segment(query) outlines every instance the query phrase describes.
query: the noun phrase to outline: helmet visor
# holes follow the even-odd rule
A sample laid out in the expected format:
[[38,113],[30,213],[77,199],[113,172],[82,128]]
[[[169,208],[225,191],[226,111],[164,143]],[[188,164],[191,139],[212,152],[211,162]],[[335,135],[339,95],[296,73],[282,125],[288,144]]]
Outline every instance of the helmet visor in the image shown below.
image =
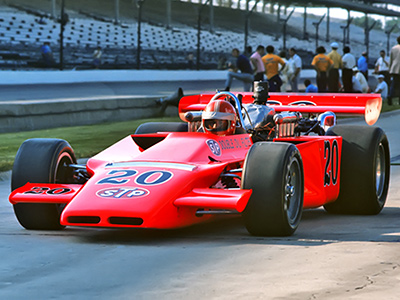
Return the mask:
[[228,120],[210,119],[208,120],[204,120],[204,127],[207,131],[214,132],[219,132],[228,130],[229,126],[229,122]]

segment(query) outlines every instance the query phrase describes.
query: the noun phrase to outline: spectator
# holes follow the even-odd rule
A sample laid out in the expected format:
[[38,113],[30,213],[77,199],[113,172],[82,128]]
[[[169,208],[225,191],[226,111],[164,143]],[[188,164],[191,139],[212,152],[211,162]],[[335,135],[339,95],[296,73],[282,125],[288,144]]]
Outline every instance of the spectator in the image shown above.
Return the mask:
[[42,58],[45,66],[48,67],[53,67],[54,65],[54,60],[52,51],[50,47],[50,43],[48,42],[44,42],[40,49],[41,51]]
[[261,58],[264,64],[266,72],[267,79],[269,84],[269,91],[272,92],[280,92],[281,90],[282,81],[279,75],[279,65],[281,65],[282,70],[285,66],[285,62],[278,56],[274,54],[274,46],[270,45],[266,47],[267,54]]
[[44,19],[43,15],[42,17],[41,15],[40,18],[37,22],[38,22],[38,24],[42,25],[46,25],[47,23]]
[[351,49],[347,46],[346,45],[343,49],[344,54],[342,58],[343,69],[342,70],[342,79],[344,91],[348,93],[352,92],[352,83],[353,69],[356,65],[356,60],[354,56],[350,53]]
[[93,55],[93,66],[95,69],[99,69],[100,65],[101,65],[101,61],[102,51],[100,46],[98,46],[94,52]]
[[186,58],[187,60],[188,66],[187,64],[188,68],[189,69],[193,69],[194,67],[194,56],[193,52],[189,52]]
[[353,76],[355,76],[359,82],[361,86],[361,92],[364,93],[368,93],[369,89],[368,83],[366,79],[362,73],[360,72],[359,71],[357,67],[354,67],[353,70]]
[[355,93],[362,93],[362,87],[359,80],[357,78],[353,73],[352,80],[352,92]]
[[341,55],[336,51],[339,47],[338,43],[334,42],[331,45],[332,50],[327,56],[333,61],[333,65],[332,66],[329,70],[328,81],[328,91],[331,92],[338,92],[339,90],[339,71],[342,67],[342,59]]
[[251,46],[247,46],[245,49],[245,51],[244,55],[249,58],[250,58],[251,54],[252,56],[253,51]]
[[380,93],[382,98],[382,100],[386,100],[388,95],[388,87],[387,83],[384,80],[384,75],[378,75],[378,84],[374,92],[376,93]]
[[309,79],[305,79],[307,80],[304,80],[304,84],[306,88],[305,91],[307,93],[318,93],[318,88],[314,85],[313,85]]
[[389,106],[390,105],[392,105],[392,100],[395,95],[400,96],[400,35],[397,39],[398,44],[393,47],[392,48],[390,52],[389,72],[392,78],[390,86],[390,89],[388,97],[387,96]]
[[281,92],[286,92],[288,91],[289,81],[289,77],[293,74],[293,70],[290,70],[290,67],[286,58],[286,51],[281,51],[279,54],[279,55],[285,63],[285,65],[280,71],[280,76],[282,81]]
[[[250,61],[245,55],[241,54],[237,48],[232,49],[232,56],[236,58],[236,65],[231,64],[228,72],[226,81],[225,86],[225,91],[229,91],[234,78],[243,82],[244,86],[244,91],[246,92],[250,91],[252,83],[254,79],[253,72]],[[240,70],[240,73],[237,71]]]
[[223,70],[227,69],[227,59],[224,55],[220,55],[218,59],[218,64],[217,69],[219,70]]
[[362,54],[362,56],[358,59],[357,66],[360,72],[363,73],[363,74],[368,81],[368,53],[364,51]]
[[[296,48],[290,48],[289,51],[289,57],[290,55],[289,64],[289,82],[291,86],[291,91],[294,92],[298,92],[298,79],[299,79],[302,66],[302,61],[300,57],[297,53],[295,49]],[[290,74],[290,72],[292,69],[294,73]]]
[[254,81],[264,81],[265,66],[262,60],[262,56],[264,56],[265,52],[265,47],[261,45],[259,45],[254,53],[251,55],[250,60],[253,66],[254,74]]
[[386,55],[385,50],[381,50],[380,52],[380,56],[377,60],[375,64],[375,68],[374,73],[376,74],[380,74],[385,76],[385,81],[389,87],[390,83],[390,81],[389,68],[390,58]]
[[326,49],[322,46],[321,46],[316,49],[317,55],[313,58],[312,65],[315,69],[317,72],[317,78],[316,78],[318,90],[320,92],[326,92],[327,90],[327,73],[332,65],[333,65],[333,61],[328,57],[325,55]]

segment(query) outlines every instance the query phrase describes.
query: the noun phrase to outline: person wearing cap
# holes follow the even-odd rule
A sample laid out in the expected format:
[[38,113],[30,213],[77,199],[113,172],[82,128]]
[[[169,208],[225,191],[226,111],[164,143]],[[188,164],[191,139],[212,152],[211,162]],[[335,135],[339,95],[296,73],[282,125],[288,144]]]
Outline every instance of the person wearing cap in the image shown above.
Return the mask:
[[352,78],[352,92],[355,93],[362,93],[362,88],[360,83],[358,79],[353,75]]
[[338,43],[334,42],[331,45],[332,51],[327,55],[333,62],[333,64],[329,71],[328,78],[328,91],[331,92],[338,92],[339,90],[339,71],[342,67],[342,59],[341,55],[336,51],[339,47]]
[[399,98],[400,96],[400,36],[396,38],[398,44],[393,47],[392,48],[390,52],[389,72],[392,80],[391,81],[390,88],[388,96],[388,104],[392,106],[392,99],[396,93]]
[[363,93],[367,93],[369,89],[368,83],[366,79],[362,73],[360,72],[359,71],[357,67],[354,67],[353,70],[353,76],[359,81],[361,88],[361,92]]
[[343,63],[342,72],[342,79],[344,92],[348,93],[352,92],[352,83],[353,69],[356,65],[356,60],[354,56],[350,53],[351,51],[350,47],[346,46],[342,49],[344,54],[342,58],[342,65]]
[[357,64],[357,66],[360,72],[362,72],[366,79],[368,80],[368,60],[367,62],[368,57],[368,53],[364,51],[363,53],[362,51],[362,56],[358,59]]
[[386,82],[384,80],[384,75],[378,75],[378,84],[374,92],[376,93],[380,93],[382,98],[382,100],[386,100],[388,95],[388,86]]

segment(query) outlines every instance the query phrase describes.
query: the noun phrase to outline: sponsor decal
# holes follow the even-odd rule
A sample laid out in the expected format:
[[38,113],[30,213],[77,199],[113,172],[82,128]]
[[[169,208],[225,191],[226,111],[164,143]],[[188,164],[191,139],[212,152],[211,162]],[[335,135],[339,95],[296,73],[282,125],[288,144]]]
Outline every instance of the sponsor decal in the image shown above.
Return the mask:
[[37,194],[55,195],[55,196],[65,194],[72,192],[72,189],[68,188],[55,188],[51,189],[48,187],[33,187],[32,189],[23,193],[24,194],[34,194],[39,195]]
[[214,140],[207,140],[206,142],[209,148],[214,155],[219,156],[221,155],[221,149],[218,143]]
[[110,188],[104,189],[97,191],[96,195],[103,198],[125,199],[131,199],[146,196],[150,193],[147,189],[136,187],[126,187],[122,188]]
[[324,158],[325,162],[324,177],[324,186],[336,185],[337,181],[339,165],[338,163],[339,161],[339,148],[337,140],[333,140],[332,143],[328,140],[324,142]]
[[236,138],[228,138],[219,140],[222,150],[242,149],[244,148],[245,149],[251,147],[252,143],[249,137],[241,137],[240,139],[235,137]]
[[135,176],[135,183],[141,185],[148,186],[164,184],[168,181],[173,177],[173,173],[169,171],[161,170],[152,170],[141,173],[138,173],[138,171],[131,169],[133,170],[112,170],[106,174],[113,176],[106,177],[98,181],[96,184],[103,184],[122,185],[129,182]]
[[173,176],[173,174],[168,171],[159,170],[155,171],[148,171],[141,174],[135,179],[135,182],[140,185],[150,186],[151,185],[157,185],[162,184],[170,180]]

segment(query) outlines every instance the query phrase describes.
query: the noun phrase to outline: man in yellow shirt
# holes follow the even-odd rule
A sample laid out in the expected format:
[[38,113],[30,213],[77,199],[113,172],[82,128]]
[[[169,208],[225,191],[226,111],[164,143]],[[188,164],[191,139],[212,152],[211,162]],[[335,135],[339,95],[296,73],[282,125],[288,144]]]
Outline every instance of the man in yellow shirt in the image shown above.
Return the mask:
[[326,54],[325,56],[326,51],[324,47],[322,46],[321,46],[317,48],[317,54],[313,59],[313,60],[311,64],[315,69],[317,71],[317,75],[316,79],[319,93],[320,92],[327,92],[327,73],[333,64],[333,62]]
[[[266,72],[267,79],[269,84],[269,91],[272,92],[280,92],[281,84],[282,86],[282,81],[279,75],[279,71],[285,67],[285,63],[282,58],[274,54],[274,46],[270,45],[266,47],[267,54],[261,58],[264,64]],[[278,68],[280,64],[281,68]]]
[[335,93],[339,91],[339,69],[341,69],[343,65],[342,63],[342,59],[341,55],[336,51],[339,47],[338,43],[334,42],[331,45],[332,51],[327,55],[333,62],[333,64],[329,71],[328,80],[328,90],[329,92],[333,92]]

